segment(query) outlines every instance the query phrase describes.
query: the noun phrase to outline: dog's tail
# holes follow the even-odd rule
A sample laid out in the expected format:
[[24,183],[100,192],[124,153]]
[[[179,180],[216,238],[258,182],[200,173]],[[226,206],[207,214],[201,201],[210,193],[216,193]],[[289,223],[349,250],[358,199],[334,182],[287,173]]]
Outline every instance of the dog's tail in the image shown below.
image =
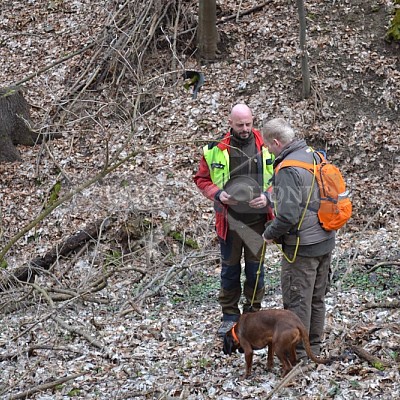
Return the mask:
[[331,358],[321,358],[315,355],[312,351],[310,345],[309,336],[305,327],[300,325],[298,328],[300,331],[305,350],[309,358],[316,363],[321,364],[327,364],[332,362],[334,360],[330,357]]

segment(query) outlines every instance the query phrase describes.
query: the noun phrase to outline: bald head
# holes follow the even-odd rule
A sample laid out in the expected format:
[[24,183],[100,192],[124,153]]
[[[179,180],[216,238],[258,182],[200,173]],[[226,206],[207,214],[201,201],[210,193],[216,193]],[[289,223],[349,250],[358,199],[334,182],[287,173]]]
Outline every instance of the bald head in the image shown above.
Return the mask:
[[232,109],[229,118],[229,122],[233,135],[240,139],[247,139],[250,135],[252,131],[253,125],[253,117],[251,109],[247,105],[243,104],[236,104]]
[[245,104],[236,104],[232,109],[230,115],[230,119],[235,118],[242,118],[251,117],[252,119],[252,112],[250,108]]

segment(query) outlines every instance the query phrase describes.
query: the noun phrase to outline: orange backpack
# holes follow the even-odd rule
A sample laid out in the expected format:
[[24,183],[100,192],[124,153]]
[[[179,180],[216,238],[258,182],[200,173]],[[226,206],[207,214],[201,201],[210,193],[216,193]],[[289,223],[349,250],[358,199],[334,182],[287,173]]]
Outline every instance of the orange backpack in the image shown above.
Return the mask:
[[[346,189],[345,182],[338,168],[326,160],[325,156],[320,152],[314,152],[320,157],[321,162],[317,165],[314,154],[314,163],[308,163],[295,160],[283,160],[275,169],[275,174],[277,174],[281,168],[288,167],[299,167],[307,170],[314,175],[319,187],[320,195],[320,206],[318,212],[319,221],[323,229],[328,231],[337,230],[346,224],[352,213],[352,205],[351,201],[348,197],[349,193]],[[311,191],[314,189],[312,185]],[[306,207],[308,207],[308,201]]]

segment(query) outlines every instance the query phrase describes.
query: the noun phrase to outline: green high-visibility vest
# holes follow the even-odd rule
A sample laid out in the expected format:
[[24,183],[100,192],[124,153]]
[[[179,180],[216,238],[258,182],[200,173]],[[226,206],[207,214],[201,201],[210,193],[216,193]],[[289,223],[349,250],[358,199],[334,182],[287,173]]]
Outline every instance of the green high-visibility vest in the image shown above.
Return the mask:
[[[229,154],[227,149],[221,150],[217,145],[213,146],[206,145],[203,148],[204,157],[208,165],[212,182],[222,189],[230,177],[229,158]],[[272,156],[264,146],[262,149],[263,177],[263,191],[266,191],[270,186],[269,182],[273,173],[273,169]]]

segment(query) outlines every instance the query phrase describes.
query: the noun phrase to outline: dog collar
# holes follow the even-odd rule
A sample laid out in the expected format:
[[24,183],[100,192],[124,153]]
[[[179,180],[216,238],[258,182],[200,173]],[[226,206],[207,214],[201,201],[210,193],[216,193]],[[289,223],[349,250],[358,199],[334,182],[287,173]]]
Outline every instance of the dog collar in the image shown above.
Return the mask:
[[235,331],[235,327],[237,324],[236,322],[231,329],[233,339],[238,343],[240,343],[237,335]]

